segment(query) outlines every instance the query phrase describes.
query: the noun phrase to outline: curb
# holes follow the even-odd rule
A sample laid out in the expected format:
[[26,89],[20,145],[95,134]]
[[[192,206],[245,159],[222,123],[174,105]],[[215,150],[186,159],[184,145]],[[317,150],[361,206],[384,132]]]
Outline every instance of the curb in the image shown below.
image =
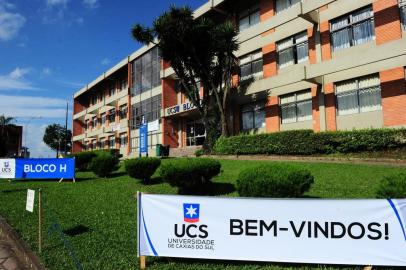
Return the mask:
[[23,259],[22,263],[25,263],[28,267],[28,269],[35,270],[47,270],[43,265],[40,260],[32,251],[25,242],[20,239],[18,235],[10,225],[6,221],[4,218],[0,217],[0,235],[4,236],[5,239],[11,243],[17,256]]
[[277,161],[289,161],[302,162],[325,163],[333,163],[350,164],[385,165],[393,166],[406,167],[406,160],[397,159],[393,159],[381,158],[383,159],[375,158],[357,158],[351,157],[343,158],[335,157],[301,156],[292,156],[260,155],[203,155],[205,157],[228,160],[250,160]]

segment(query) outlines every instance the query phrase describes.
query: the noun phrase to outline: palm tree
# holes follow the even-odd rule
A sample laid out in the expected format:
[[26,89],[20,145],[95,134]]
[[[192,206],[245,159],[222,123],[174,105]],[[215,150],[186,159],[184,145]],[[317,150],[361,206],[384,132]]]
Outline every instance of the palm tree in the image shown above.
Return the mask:
[[[237,41],[238,32],[229,20],[222,23],[217,23],[207,18],[194,18],[192,10],[187,7],[179,8],[172,6],[168,11],[156,18],[152,27],[150,28],[137,24],[132,28],[132,35],[138,41],[145,44],[155,44],[160,50],[163,60],[169,63],[174,70],[180,84],[179,90],[192,102],[202,118],[207,134],[205,146],[209,148],[213,143],[210,134],[215,136],[217,128],[221,129],[221,134],[225,136],[229,135],[226,110],[234,86],[232,82],[233,75],[238,71],[238,60],[234,54],[239,48]],[[200,95],[200,85],[204,88],[203,95]]]
[[0,115],[0,157],[3,157],[7,155],[7,145],[9,141],[12,129],[17,126],[14,124],[15,120],[13,117],[8,117],[4,115]]

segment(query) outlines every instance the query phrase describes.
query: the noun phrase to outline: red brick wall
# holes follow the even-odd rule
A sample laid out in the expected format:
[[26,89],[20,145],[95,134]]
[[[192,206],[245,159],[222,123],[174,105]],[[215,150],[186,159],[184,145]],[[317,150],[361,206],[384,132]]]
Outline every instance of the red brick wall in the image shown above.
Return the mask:
[[279,108],[279,98],[276,96],[270,96],[269,98],[268,96],[268,101],[265,108],[266,116],[266,131],[269,132],[275,132],[280,130]]
[[263,56],[263,74],[264,78],[265,78],[277,75],[277,58],[276,47],[276,43],[272,43],[262,48]]
[[82,151],[83,150],[83,146],[81,142],[79,141],[75,141],[74,143],[73,141],[72,152],[73,153],[77,153]]
[[274,16],[275,12],[274,7],[274,0],[261,0],[260,3],[260,20],[261,22],[269,19]]
[[320,23],[320,27],[321,43],[322,60],[325,61],[329,60],[332,58],[331,51],[330,37],[329,22],[327,21],[325,22]]
[[319,90],[317,86],[311,88],[312,98],[312,110],[313,126],[313,130],[316,132],[320,132],[320,121],[319,102]]
[[163,144],[166,145],[170,145],[171,148],[176,148],[179,146],[178,141],[179,136],[178,132],[177,121],[176,121],[172,119],[163,118],[162,120],[163,136]]
[[173,106],[177,104],[177,94],[175,90],[175,81],[171,79],[163,79],[162,82],[162,108],[165,109],[165,108]]
[[395,40],[400,39],[402,34],[399,9],[397,0],[376,0],[373,4],[374,17],[375,24],[376,44],[379,45],[391,41]]
[[384,123],[385,126],[389,126],[406,125],[406,96],[405,73],[403,67],[393,69],[380,72],[382,102],[382,104]]
[[73,120],[73,131],[72,129],[73,136],[75,136],[79,135],[83,133],[83,129],[84,125],[82,121],[75,119],[77,120]]
[[85,108],[85,104],[83,104],[83,103],[78,100],[80,99],[74,99],[74,107],[73,114],[76,114],[84,110]]
[[314,64],[317,63],[316,46],[316,41],[315,36],[316,30],[315,26],[307,29],[308,38],[309,50],[309,60],[310,64]]
[[334,91],[334,87],[333,83],[329,83],[324,85],[325,97],[325,102],[326,122],[326,127],[328,131],[335,131],[337,130],[336,121],[336,100]]

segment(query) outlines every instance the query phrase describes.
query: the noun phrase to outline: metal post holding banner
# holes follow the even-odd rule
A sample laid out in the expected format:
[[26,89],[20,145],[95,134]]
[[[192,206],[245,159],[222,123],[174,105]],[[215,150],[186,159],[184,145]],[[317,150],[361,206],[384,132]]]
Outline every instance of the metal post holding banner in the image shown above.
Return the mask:
[[371,265],[382,266],[406,266],[406,199],[362,199],[342,200],[320,199],[280,199],[232,198],[144,194],[140,192],[138,196],[138,256],[173,257],[188,258],[297,263],[355,265],[364,265],[366,270],[371,269]]
[[43,241],[42,240],[43,236],[42,232],[43,222],[43,206],[42,195],[42,191],[40,188],[38,191],[38,218],[39,216],[38,225],[38,249],[40,254],[42,251],[42,245]]
[[[137,241],[137,256],[139,257],[140,263],[140,269],[146,269],[146,256],[139,255],[140,251],[140,242]],[[138,190],[136,195],[137,199],[137,215],[140,216],[142,215],[141,210],[141,194]],[[139,218],[137,218],[137,239],[139,239],[140,227],[139,227],[141,223]]]
[[148,156],[148,124],[145,123],[140,126],[140,138],[139,155],[141,158],[142,154],[142,153],[146,153],[147,158]]

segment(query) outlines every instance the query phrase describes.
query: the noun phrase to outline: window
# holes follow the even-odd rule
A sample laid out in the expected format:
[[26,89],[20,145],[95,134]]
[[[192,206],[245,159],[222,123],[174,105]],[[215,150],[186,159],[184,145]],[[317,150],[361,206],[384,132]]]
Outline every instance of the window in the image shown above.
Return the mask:
[[123,148],[127,146],[127,142],[128,140],[126,133],[122,133],[121,135],[120,133],[120,147]]
[[203,123],[199,121],[191,121],[186,124],[186,145],[189,146],[203,145],[204,141],[205,141],[206,135],[205,129]]
[[405,30],[406,32],[406,0],[400,0],[399,2],[401,17],[402,26],[403,30]]
[[116,91],[114,82],[113,84],[112,82],[109,86],[108,90],[109,94],[109,96],[111,96],[115,95]]
[[92,150],[96,150],[97,148],[97,142],[95,139],[92,143]]
[[100,117],[101,121],[102,122],[100,122],[102,126],[105,125],[106,121],[106,113],[102,113],[104,114],[101,114],[101,119]]
[[133,129],[138,128],[143,123],[145,123],[153,121],[160,118],[161,104],[161,95],[158,95],[153,97],[135,104],[132,107],[132,127]]
[[307,32],[305,31],[298,34],[278,42],[277,41],[278,62],[279,68],[283,68],[289,66],[309,60],[308,59],[308,41]]
[[311,90],[299,92],[280,97],[281,115],[281,124],[299,122],[313,119],[312,118],[312,101]]
[[344,115],[381,110],[381,93],[379,76],[376,75],[369,76],[360,78],[346,81],[335,84],[335,88],[337,99],[337,115]]
[[239,19],[239,30],[240,32],[251,27],[252,26],[258,24],[260,21],[260,9],[258,4],[252,7],[240,14]]
[[262,51],[260,50],[255,52],[254,52],[244,56],[240,58],[240,69],[241,81],[248,79],[252,77],[262,77],[263,73],[263,64]]
[[300,2],[302,1],[300,0],[276,0],[276,13],[279,13],[287,9]]
[[250,104],[246,104],[242,106],[242,129],[244,130],[248,130],[257,129],[265,127],[265,103],[266,102],[263,101],[259,102]]
[[132,95],[137,95],[144,92],[156,87],[161,84],[160,71],[160,54],[159,49],[156,47],[151,50],[140,57],[133,62],[133,84],[134,86],[132,90]]
[[124,78],[120,80],[120,91],[126,90],[128,86],[128,83],[127,78]]
[[365,43],[371,41],[375,39],[374,20],[372,7],[367,7],[336,19],[331,22],[330,26],[332,43],[332,48],[334,52],[340,50]]
[[113,136],[109,137],[109,147],[110,149],[114,149],[115,147],[115,138],[116,137]]
[[100,149],[104,149],[106,145],[105,143],[105,139],[103,139],[105,138],[101,139],[99,145],[100,143]]
[[91,98],[91,103],[90,101],[91,105],[93,105],[97,104],[98,100],[98,97],[95,93]]
[[114,123],[115,121],[116,111],[117,110],[113,109],[109,111],[109,123]]
[[127,117],[128,108],[127,105],[124,105],[120,106],[119,110],[120,120],[126,119]]
[[97,128],[97,117],[93,117],[92,121],[93,123],[93,128]]

